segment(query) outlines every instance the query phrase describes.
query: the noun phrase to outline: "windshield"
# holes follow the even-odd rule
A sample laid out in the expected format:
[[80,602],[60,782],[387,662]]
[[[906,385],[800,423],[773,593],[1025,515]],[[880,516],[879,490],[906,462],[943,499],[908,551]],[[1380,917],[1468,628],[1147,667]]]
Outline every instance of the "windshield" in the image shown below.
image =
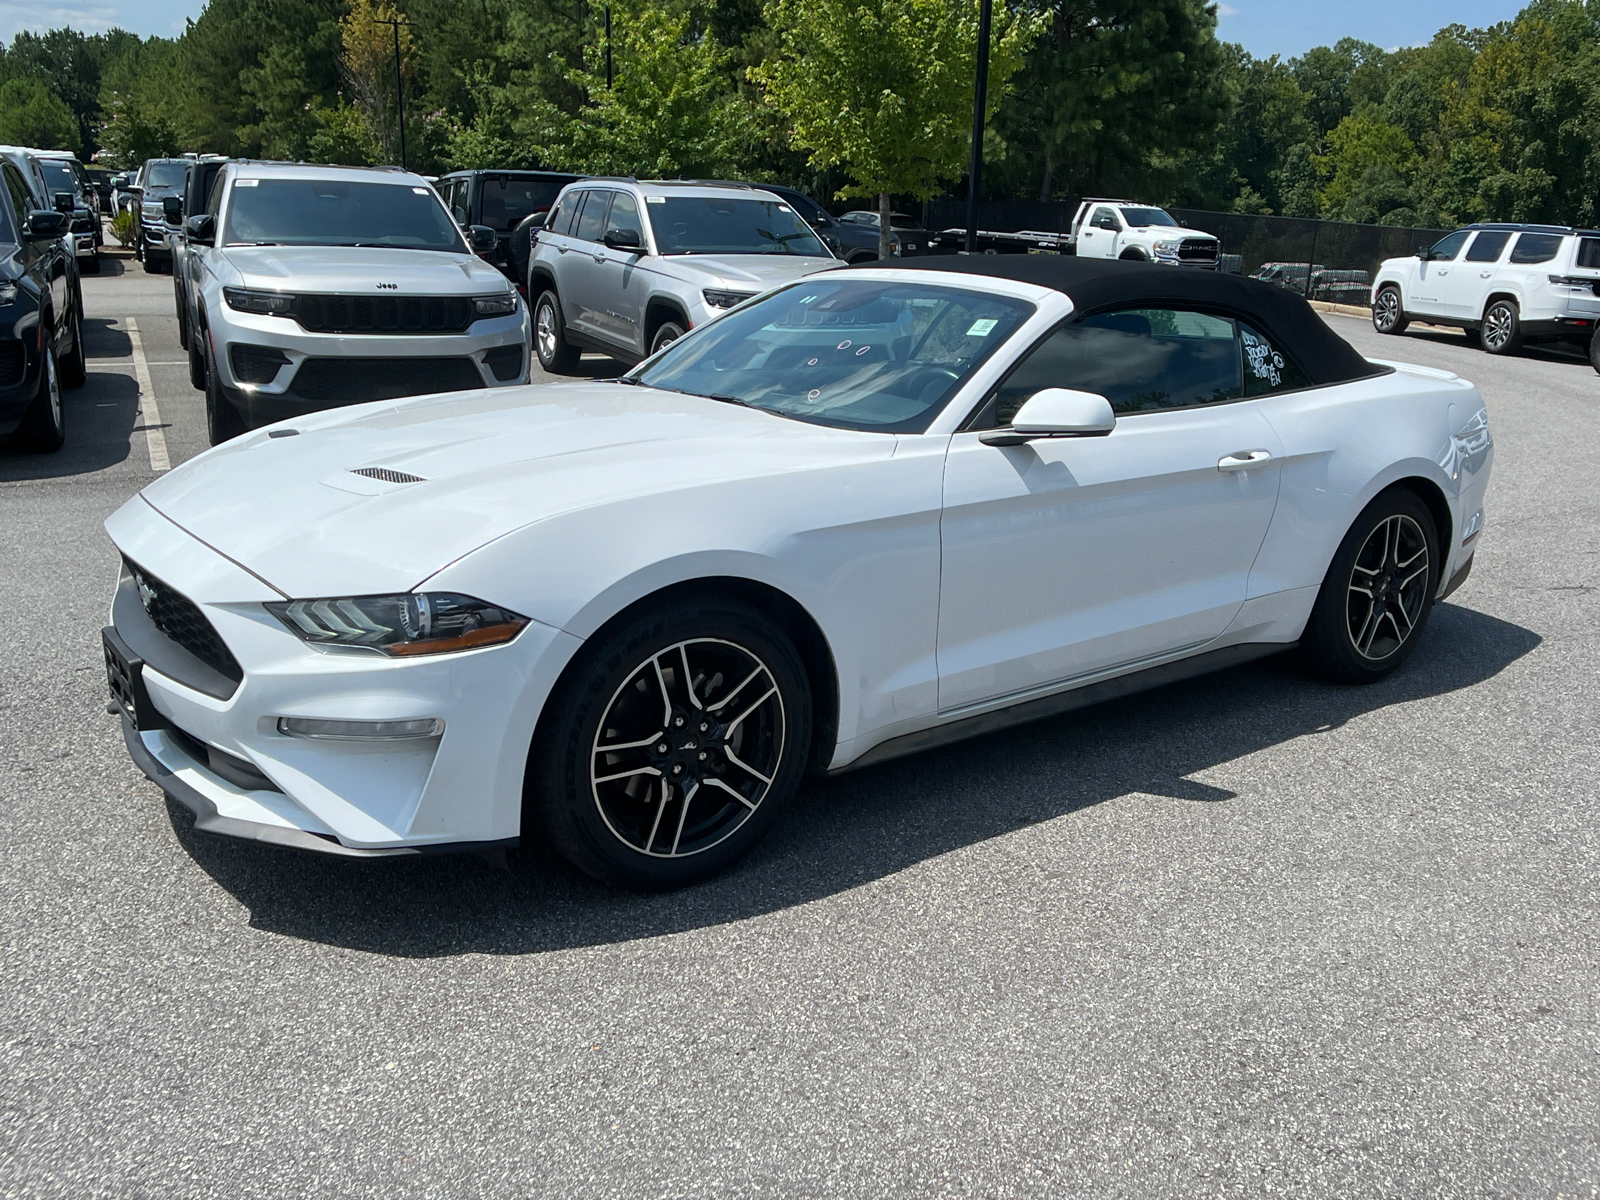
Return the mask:
[[77,180],[68,164],[60,160],[38,160],[51,194],[64,191],[77,192]]
[[149,188],[176,189],[183,188],[187,164],[178,161],[148,163],[144,187]]
[[404,183],[349,182],[303,179],[243,179],[235,181],[230,196],[223,240],[225,245],[300,245],[389,247],[456,252],[466,251],[459,231],[431,188]]
[[489,177],[482,181],[481,223],[499,230],[513,231],[521,221],[536,212],[549,209],[566,181]]
[[1139,207],[1121,209],[1124,218],[1131,227],[1163,226],[1168,227],[1179,227],[1178,222],[1163,210],[1156,208]]
[[633,376],[643,385],[737,402],[815,424],[885,432],[922,432],[968,376],[1034,312],[1032,304],[970,290],[908,282],[884,282],[815,276],[737,309],[670,347]]
[[832,257],[811,229],[787,203],[717,196],[692,198],[647,197],[647,206],[660,255],[702,254],[776,254]]

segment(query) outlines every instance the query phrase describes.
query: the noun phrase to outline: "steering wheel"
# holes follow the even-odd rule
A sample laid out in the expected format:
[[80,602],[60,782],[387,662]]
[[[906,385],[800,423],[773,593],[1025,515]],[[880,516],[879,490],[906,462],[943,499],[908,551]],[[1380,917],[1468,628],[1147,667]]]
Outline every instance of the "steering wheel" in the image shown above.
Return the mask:
[[906,394],[915,398],[922,403],[930,403],[938,393],[962,378],[958,373],[947,368],[935,366],[930,366],[917,371],[906,382]]

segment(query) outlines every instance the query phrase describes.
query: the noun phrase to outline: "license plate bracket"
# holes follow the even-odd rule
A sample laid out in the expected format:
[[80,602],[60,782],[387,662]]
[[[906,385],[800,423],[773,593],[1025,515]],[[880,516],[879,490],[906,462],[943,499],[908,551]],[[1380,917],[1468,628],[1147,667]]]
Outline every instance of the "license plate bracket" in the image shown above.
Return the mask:
[[129,649],[113,627],[107,626],[102,629],[102,639],[109,691],[113,703],[133,724],[136,730],[145,732],[171,728],[170,724],[152,704],[143,679],[143,661]]

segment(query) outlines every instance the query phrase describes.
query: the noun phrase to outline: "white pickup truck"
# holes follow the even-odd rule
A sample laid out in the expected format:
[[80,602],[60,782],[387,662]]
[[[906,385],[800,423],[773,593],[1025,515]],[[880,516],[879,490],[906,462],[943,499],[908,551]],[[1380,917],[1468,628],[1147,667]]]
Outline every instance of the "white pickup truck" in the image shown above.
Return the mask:
[[1166,264],[1217,269],[1221,243],[1213,235],[1185,228],[1162,208],[1121,200],[1090,197],[1080,205],[1073,220],[1068,240],[1078,257],[1139,260]]

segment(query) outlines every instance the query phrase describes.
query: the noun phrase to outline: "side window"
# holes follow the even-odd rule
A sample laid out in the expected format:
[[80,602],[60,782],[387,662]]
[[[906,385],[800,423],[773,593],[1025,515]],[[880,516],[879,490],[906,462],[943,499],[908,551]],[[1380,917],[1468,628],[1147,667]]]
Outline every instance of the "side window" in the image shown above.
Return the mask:
[[1112,231],[1121,231],[1121,225],[1111,208],[1102,206],[1096,209],[1093,216],[1092,225],[1096,228]]
[[1579,240],[1574,266],[1589,269],[1600,268],[1600,238],[1586,237]]
[[3,171],[14,227],[19,238],[26,221],[30,205],[30,199],[26,185],[18,172],[9,164],[5,164]]
[[573,236],[583,240],[597,242],[602,240],[605,227],[605,221],[612,194],[608,189],[587,192],[584,206],[578,218]]
[[1451,234],[1442,239],[1431,248],[1430,254],[1433,259],[1443,261],[1453,261],[1470,235],[1470,231],[1463,230]]
[[606,226],[606,230],[631,231],[638,236],[641,246],[645,242],[637,202],[631,193],[620,192],[615,194]]
[[1535,264],[1548,262],[1555,258],[1564,238],[1558,234],[1523,233],[1519,236],[1508,260],[1514,264]]
[[470,179],[458,179],[453,182],[449,206],[452,216],[458,224],[465,226],[470,223],[469,198]]
[[224,189],[224,172],[219,168],[216,172],[210,185],[206,212],[215,218],[220,231],[220,211],[222,196]]
[[1510,237],[1509,232],[1495,231],[1485,231],[1477,234],[1467,252],[1464,261],[1480,263],[1492,263],[1498,260]]
[[1131,309],[1088,316],[1056,331],[1015,368],[997,392],[993,425],[1008,425],[1023,402],[1035,392],[1052,386],[1104,394],[1119,416],[1238,399],[1244,394],[1240,345],[1233,320],[1190,311],[1163,309]]
[[577,212],[581,209],[583,200],[586,193],[580,190],[568,192],[557,208],[551,220],[550,228],[552,232],[570,236]]
[[1265,337],[1250,326],[1240,323],[1239,332],[1243,356],[1244,394],[1248,397],[1266,395],[1308,387],[1310,382],[1303,372]]

